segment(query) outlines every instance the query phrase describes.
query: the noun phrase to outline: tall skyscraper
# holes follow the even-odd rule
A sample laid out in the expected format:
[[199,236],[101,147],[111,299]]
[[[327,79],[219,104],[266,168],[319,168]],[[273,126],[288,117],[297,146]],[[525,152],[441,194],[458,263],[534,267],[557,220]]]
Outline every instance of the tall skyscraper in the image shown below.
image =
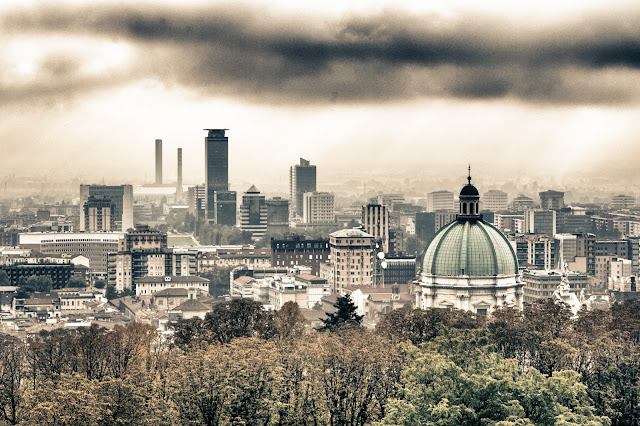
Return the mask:
[[133,190],[132,185],[119,185],[115,186],[99,185],[80,185],[80,231],[86,231],[85,224],[85,209],[84,207],[90,196],[101,196],[113,202],[113,209],[111,212],[112,219],[117,230],[126,231],[134,226],[133,213]]
[[206,193],[205,216],[207,221],[219,224],[224,224],[234,226],[236,222],[236,192],[229,191],[228,174],[228,139],[225,135],[226,129],[203,129],[209,132],[205,139],[205,181]]
[[162,139],[156,139],[155,142],[155,184],[161,185],[163,180],[162,175]]
[[290,209],[293,214],[302,217],[303,213],[303,201],[304,193],[309,192],[316,192],[316,165],[310,165],[310,163],[307,159],[300,158],[300,164],[296,165],[290,167],[290,194],[291,202]]
[[182,168],[182,148],[178,148],[177,153],[177,176],[176,199],[177,202],[182,202],[183,194]]

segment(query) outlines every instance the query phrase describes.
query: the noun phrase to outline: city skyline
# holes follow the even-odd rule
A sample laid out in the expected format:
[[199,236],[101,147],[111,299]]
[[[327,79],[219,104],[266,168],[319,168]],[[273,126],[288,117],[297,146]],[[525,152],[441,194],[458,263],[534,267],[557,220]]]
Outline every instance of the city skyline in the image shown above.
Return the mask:
[[[153,140],[162,139],[166,153],[184,148],[184,182],[204,182],[202,127],[229,128],[229,180],[249,180],[263,187],[262,179],[274,168],[286,182],[286,169],[300,157],[309,158],[322,170],[346,168],[460,167],[460,163],[472,162],[479,175],[489,177],[495,172],[564,177],[579,174],[629,178],[640,150],[640,131],[634,127],[640,115],[638,46],[640,34],[635,25],[640,9],[631,2],[569,2],[558,5],[543,1],[530,6],[496,2],[473,6],[471,2],[389,3],[361,2],[349,7],[332,3],[303,10],[288,2],[249,2],[238,5],[167,2],[129,6],[114,2],[80,2],[51,3],[7,1],[0,8],[0,22],[4,28],[0,80],[0,135],[6,172],[55,173],[60,161],[89,180],[154,181]],[[164,164],[165,182],[175,182],[175,157],[167,154]]]

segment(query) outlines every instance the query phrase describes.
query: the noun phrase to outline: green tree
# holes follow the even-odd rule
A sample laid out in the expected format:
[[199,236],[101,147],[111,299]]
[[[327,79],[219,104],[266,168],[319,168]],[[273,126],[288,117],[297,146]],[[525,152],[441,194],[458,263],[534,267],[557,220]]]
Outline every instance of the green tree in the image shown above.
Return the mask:
[[118,297],[118,293],[113,285],[107,285],[105,296],[109,301]]
[[4,270],[0,270],[0,286],[6,286],[10,285],[10,280],[8,275]]
[[53,284],[51,277],[47,276],[39,276],[33,275],[28,277],[26,281],[26,285],[32,288],[38,292],[48,292],[52,290]]
[[67,282],[66,287],[69,288],[83,288],[87,287],[87,283],[83,280],[76,278],[70,278]]
[[582,424],[603,425],[610,424],[609,418],[596,416],[590,404],[585,385],[579,382],[579,374],[574,371],[555,372],[551,377],[543,375],[532,367],[523,373],[515,360],[507,360],[492,352],[483,331],[463,330],[435,339],[435,345],[424,345],[421,349],[409,344],[403,345],[409,363],[403,373],[401,397],[392,401],[387,415],[381,424],[406,424],[410,425],[429,424],[449,425],[466,424],[531,424],[542,425],[565,424]]
[[336,312],[332,313],[326,313],[327,318],[321,320],[324,325],[318,330],[332,330],[340,327],[349,326],[358,326],[362,323],[363,316],[357,314],[357,308],[351,299],[349,294],[344,295],[346,296],[338,297],[336,302],[333,306],[336,308]]
[[98,289],[104,289],[106,286],[106,282],[103,280],[96,280],[94,284],[94,287]]
[[20,339],[4,334],[0,334],[0,423],[16,424],[19,420],[18,409],[21,404],[24,390],[23,383],[27,376],[26,365],[26,346]]

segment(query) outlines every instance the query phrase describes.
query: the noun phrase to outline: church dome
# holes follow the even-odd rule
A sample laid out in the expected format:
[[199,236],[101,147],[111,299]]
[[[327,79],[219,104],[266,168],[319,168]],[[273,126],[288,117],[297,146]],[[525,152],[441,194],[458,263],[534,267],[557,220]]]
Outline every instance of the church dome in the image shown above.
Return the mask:
[[475,186],[470,183],[463,187],[460,193],[461,196],[479,196],[479,193]]
[[512,276],[518,274],[518,264],[515,252],[506,237],[497,229],[491,225],[480,220],[466,220],[460,218],[440,230],[426,249],[422,271],[424,275],[443,276],[472,276],[479,277]]

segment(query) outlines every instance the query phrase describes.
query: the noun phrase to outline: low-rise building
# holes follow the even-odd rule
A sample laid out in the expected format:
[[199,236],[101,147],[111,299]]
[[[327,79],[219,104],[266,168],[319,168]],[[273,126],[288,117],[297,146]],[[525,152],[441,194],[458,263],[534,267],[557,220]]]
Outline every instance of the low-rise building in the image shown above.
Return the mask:
[[178,288],[189,289],[194,288],[205,294],[209,294],[209,280],[198,276],[148,276],[139,279],[136,285],[136,295],[152,295],[157,292],[170,288]]

